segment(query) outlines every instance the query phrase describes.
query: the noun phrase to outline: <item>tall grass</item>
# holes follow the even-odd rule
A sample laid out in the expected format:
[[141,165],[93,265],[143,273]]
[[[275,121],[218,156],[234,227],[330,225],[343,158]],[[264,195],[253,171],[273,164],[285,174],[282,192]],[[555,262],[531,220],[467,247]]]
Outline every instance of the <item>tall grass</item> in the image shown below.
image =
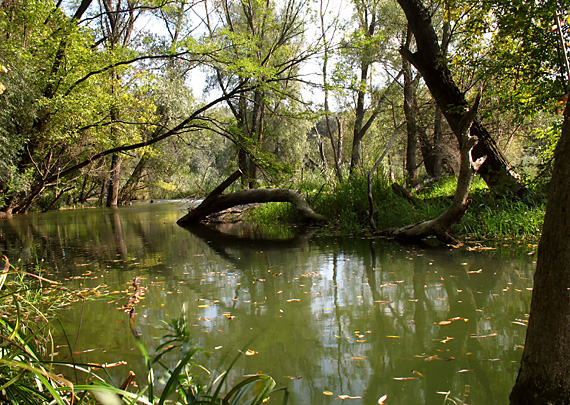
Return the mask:
[[[115,387],[94,372],[99,368],[90,365],[74,363],[62,363],[53,361],[54,344],[51,335],[57,308],[77,299],[77,295],[53,282],[11,266],[6,256],[1,256],[3,266],[0,274],[0,404],[92,404],[115,405],[123,403],[155,405],[170,404],[207,404],[232,405],[243,404],[258,405],[264,402],[274,393],[275,381],[267,375],[257,375],[243,380],[232,386],[228,386],[228,373],[240,356],[234,360],[228,371],[204,384],[199,383],[197,370],[208,371],[193,361],[193,356],[200,350],[192,343],[184,312],[179,318],[167,323],[163,341],[156,349],[157,354],[151,357],[146,348],[138,341],[139,347],[145,358],[147,366],[147,385],[135,392],[129,392],[130,380],[134,375],[129,375],[120,388]],[[78,384],[56,373],[55,366],[71,368],[76,374],[81,372],[82,378],[89,384]],[[177,361],[174,368],[169,368],[164,360],[167,355],[174,355]],[[288,395],[286,390],[279,389],[283,392],[283,403],[287,403]]]
[[[464,218],[451,229],[458,238],[493,239],[516,238],[539,239],[544,215],[546,199],[539,194],[530,194],[526,197],[510,195],[498,195],[490,191],[482,179],[476,176],[473,183],[470,195],[472,202]],[[436,217],[448,208],[451,203],[456,186],[456,176],[443,178],[425,187],[415,194],[419,201],[415,204],[395,194],[386,180],[382,177],[376,178],[373,183],[374,209],[374,221],[378,230],[400,227]],[[368,216],[369,208],[367,182],[365,178],[360,177],[337,185],[329,189],[325,187],[318,188],[313,184],[314,188],[306,193],[308,199],[313,205],[316,211],[326,216],[328,229],[334,229],[342,233],[366,233],[371,231]],[[301,220],[289,203],[263,204],[248,217],[259,223],[280,223],[295,222]]]

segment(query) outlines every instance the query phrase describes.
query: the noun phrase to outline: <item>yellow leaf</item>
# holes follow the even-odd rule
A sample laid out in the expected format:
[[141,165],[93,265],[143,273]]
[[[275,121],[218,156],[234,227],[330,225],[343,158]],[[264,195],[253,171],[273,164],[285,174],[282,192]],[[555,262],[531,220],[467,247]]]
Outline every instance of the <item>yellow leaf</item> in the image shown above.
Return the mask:
[[387,395],[384,395],[378,399],[378,404],[380,405],[384,405],[385,400],[387,399]]
[[331,392],[329,391],[328,391],[323,391],[323,394],[329,396],[335,395]]

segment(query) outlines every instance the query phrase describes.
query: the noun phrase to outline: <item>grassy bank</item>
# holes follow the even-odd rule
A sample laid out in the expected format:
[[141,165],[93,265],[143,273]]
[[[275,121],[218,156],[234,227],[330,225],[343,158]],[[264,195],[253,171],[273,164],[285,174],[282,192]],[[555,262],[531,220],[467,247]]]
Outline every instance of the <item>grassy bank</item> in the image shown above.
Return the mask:
[[[491,192],[480,178],[475,178],[470,197],[472,201],[469,209],[464,218],[451,229],[454,235],[461,239],[492,240],[517,239],[539,240],[546,202],[546,198],[539,195],[525,198],[509,195],[498,195]],[[426,186],[412,194],[419,200],[415,204],[394,193],[387,182],[376,180],[373,186],[374,204],[374,220],[378,231],[415,223],[424,220],[434,218],[445,210],[450,205],[456,184],[456,178],[450,177]],[[316,210],[327,217],[327,226],[341,233],[369,233],[371,229],[368,219],[369,206],[368,197],[368,185],[366,179],[359,179],[328,189],[305,191],[305,194]],[[288,203],[270,203],[262,205],[255,210],[248,213],[248,219],[261,223],[287,223],[299,221],[300,217]]]

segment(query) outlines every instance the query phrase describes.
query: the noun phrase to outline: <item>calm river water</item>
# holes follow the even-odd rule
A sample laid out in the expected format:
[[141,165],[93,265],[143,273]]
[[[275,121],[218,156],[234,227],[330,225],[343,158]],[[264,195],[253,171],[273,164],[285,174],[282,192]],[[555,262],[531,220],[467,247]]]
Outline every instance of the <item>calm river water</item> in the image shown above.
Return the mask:
[[505,404],[516,375],[524,341],[535,257],[512,241],[495,250],[470,252],[466,249],[422,248],[407,247],[381,240],[317,235],[314,231],[298,228],[264,228],[253,225],[183,228],[175,224],[188,207],[180,203],[143,204],[117,209],[96,209],[35,214],[0,220],[0,249],[13,261],[40,262],[46,276],[63,282],[66,287],[111,292],[111,296],[62,309],[60,318],[72,348],[66,347],[62,333],[59,337],[58,359],[69,360],[72,351],[76,361],[103,363],[127,362],[107,370],[119,385],[131,369],[145,385],[143,360],[130,328],[127,314],[120,309],[134,290],[129,288],[134,277],[139,276],[146,293],[136,308],[135,328],[150,353],[161,341],[163,321],[178,318],[185,309],[193,339],[205,352],[195,359],[215,374],[226,368],[241,350],[248,353],[238,361],[231,375],[235,383],[244,376],[260,372],[274,376],[278,387],[289,387],[291,404],[342,404],[375,404],[386,394],[386,404],[444,404],[446,397],[456,403],[483,404]]

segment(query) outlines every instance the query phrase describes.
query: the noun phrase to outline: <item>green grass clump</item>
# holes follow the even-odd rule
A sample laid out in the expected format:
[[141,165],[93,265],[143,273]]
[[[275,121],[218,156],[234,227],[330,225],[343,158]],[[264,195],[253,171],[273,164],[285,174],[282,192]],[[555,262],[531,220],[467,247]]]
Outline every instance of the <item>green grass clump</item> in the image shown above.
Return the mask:
[[[51,331],[57,310],[60,306],[77,299],[77,295],[42,277],[13,267],[6,256],[0,256],[0,334],[2,341],[0,348],[0,404],[103,404],[107,405],[124,403],[152,405],[174,404],[261,405],[276,391],[283,391],[283,404],[287,403],[288,393],[283,389],[274,390],[276,382],[268,375],[256,375],[238,382],[232,386],[227,384],[228,373],[240,356],[236,357],[228,370],[205,384],[198,383],[196,370],[207,370],[193,361],[193,356],[200,350],[192,344],[185,313],[167,324],[162,343],[156,349],[157,354],[151,358],[144,346],[136,340],[147,363],[147,385],[134,392],[115,387],[93,371],[101,367],[73,362],[65,363],[53,361]],[[72,370],[76,378],[87,382],[79,385],[55,372],[55,366]],[[176,364],[173,369],[165,365],[164,358],[168,355],[175,356]]]
[[536,240],[540,238],[546,205],[546,198],[522,199],[518,197],[512,197],[501,195],[495,195],[490,192],[480,192],[471,194],[472,202],[464,218],[454,226],[454,231],[464,237],[480,239],[499,239],[512,238],[516,239],[527,238],[531,240]]
[[[524,238],[535,241],[540,237],[546,202],[545,196],[531,193],[524,197],[506,194],[494,194],[479,176],[473,182],[470,195],[471,203],[469,209],[463,219],[452,227],[452,232],[456,237],[464,239],[487,239]],[[418,199],[418,203],[413,203],[393,192],[389,183],[382,177],[375,178],[372,185],[374,200],[374,219],[376,230],[380,231],[404,226],[435,218],[450,206],[455,192],[457,177],[451,176],[440,179],[422,188],[416,193],[411,193]],[[362,177],[335,185],[332,189],[315,188],[305,195],[316,211],[327,217],[326,227],[334,229],[342,233],[367,233],[372,231],[369,221],[368,183],[366,178]],[[301,221],[301,217],[289,203],[266,203],[248,213],[247,219],[262,224],[271,224],[294,223]]]
[[302,219],[298,212],[290,203],[284,202],[269,202],[267,203],[261,204],[254,209],[246,211],[243,216],[243,220],[250,222],[254,222],[258,224],[270,225],[278,223],[294,223],[298,222]]

